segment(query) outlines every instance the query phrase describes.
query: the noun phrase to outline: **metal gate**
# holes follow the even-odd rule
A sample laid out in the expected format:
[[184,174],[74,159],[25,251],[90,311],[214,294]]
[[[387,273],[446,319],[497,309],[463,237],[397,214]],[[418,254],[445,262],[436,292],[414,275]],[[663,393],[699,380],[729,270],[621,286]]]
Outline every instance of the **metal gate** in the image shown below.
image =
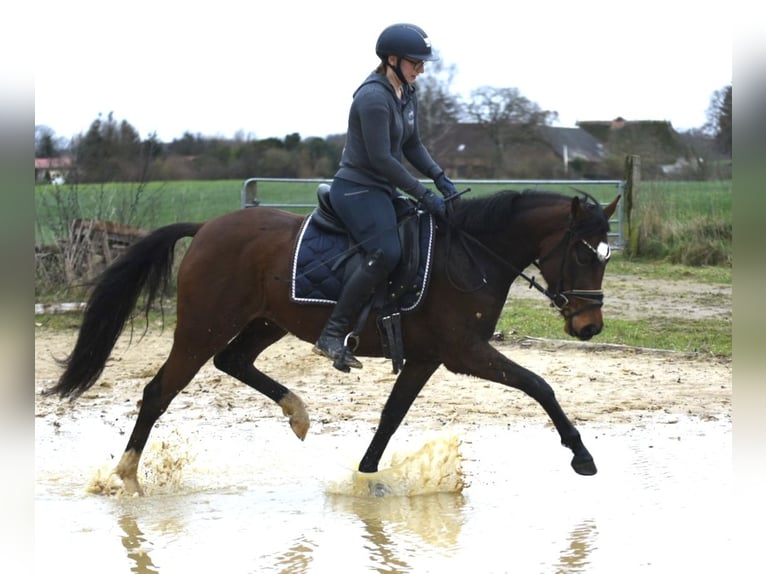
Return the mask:
[[[520,180],[456,179],[452,181],[458,188],[481,184],[486,184],[496,186],[504,186],[509,185],[520,186],[524,189],[549,189],[553,187],[560,187],[577,188],[577,186],[606,186],[614,188],[616,195],[624,196],[625,180]],[[241,207],[246,208],[259,206],[283,208],[314,208],[317,203],[263,203],[259,197],[257,187],[259,182],[304,183],[331,183],[332,179],[308,178],[304,179],[288,178],[256,178],[247,178],[243,183],[241,191]],[[613,217],[610,221],[611,230],[609,234],[611,246],[617,249],[624,247],[623,218],[623,209],[624,201],[620,201]],[[431,180],[419,180],[425,185],[432,184]]]

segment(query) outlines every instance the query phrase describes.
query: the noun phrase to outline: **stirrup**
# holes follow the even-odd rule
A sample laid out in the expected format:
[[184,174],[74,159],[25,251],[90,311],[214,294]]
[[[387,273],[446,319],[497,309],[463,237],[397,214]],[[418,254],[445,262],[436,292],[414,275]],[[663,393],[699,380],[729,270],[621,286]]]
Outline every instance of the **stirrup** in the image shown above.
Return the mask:
[[358,347],[359,342],[359,338],[353,331],[348,333],[344,339],[342,349],[337,353],[332,366],[343,372],[349,372],[351,368],[362,368],[362,363],[353,355],[353,351]]

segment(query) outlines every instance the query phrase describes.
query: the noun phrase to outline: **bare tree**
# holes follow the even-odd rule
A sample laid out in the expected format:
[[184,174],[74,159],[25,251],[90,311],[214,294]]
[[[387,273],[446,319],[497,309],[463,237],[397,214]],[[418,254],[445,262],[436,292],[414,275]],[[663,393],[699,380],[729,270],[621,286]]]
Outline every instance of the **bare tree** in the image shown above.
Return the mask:
[[451,93],[451,87],[456,71],[455,65],[446,66],[441,59],[428,64],[428,72],[419,78],[417,83],[418,103],[418,127],[421,138],[428,149],[438,149],[439,145],[448,137],[462,114],[462,105],[458,96]]
[[471,92],[470,100],[465,107],[465,114],[468,119],[482,126],[486,131],[493,142],[496,154],[495,162],[498,170],[507,169],[512,160],[508,152],[511,146],[540,142],[539,126],[550,125],[558,116],[557,112],[542,110],[539,105],[522,96],[518,88],[501,88],[485,86]]

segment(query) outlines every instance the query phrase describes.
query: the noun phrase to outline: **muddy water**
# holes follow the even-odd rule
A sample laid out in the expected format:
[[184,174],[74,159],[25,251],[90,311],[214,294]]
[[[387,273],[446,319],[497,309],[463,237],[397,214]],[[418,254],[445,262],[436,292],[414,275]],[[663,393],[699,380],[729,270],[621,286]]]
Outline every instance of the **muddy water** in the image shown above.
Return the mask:
[[559,445],[553,428],[532,422],[459,429],[433,435],[404,426],[391,443],[390,468],[370,482],[352,471],[372,435],[368,424],[345,423],[338,432],[310,434],[303,444],[290,435],[281,421],[258,421],[253,425],[223,425],[207,420],[177,428],[159,423],[144,457],[142,477],[147,496],[140,498],[100,495],[128,437],[119,425],[105,424],[112,415],[107,409],[99,419],[74,417],[53,425],[40,417],[37,426],[35,519],[37,572],[93,573],[305,573],[423,572],[524,573],[730,571],[732,539],[730,533],[731,423],[646,414],[637,423],[617,425],[585,424],[580,429],[599,467],[599,475],[581,478],[569,468],[570,453]]

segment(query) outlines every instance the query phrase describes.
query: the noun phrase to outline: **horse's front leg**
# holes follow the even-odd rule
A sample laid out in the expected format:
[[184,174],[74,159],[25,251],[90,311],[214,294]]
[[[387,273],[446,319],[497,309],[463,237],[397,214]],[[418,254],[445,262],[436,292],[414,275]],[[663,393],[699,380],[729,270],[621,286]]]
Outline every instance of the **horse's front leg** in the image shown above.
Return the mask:
[[564,412],[556,398],[553,389],[542,377],[510,360],[488,343],[483,342],[475,345],[454,360],[445,363],[446,367],[454,372],[467,374],[496,382],[521,390],[538,402],[549,416],[560,435],[562,444],[571,449],[574,455],[571,464],[574,470],[580,475],[594,475],[597,471],[593,458],[583,444],[580,434]]
[[391,438],[399,426],[413,402],[424,386],[427,381],[439,366],[439,362],[424,362],[408,359],[398,376],[381,414],[379,425],[369,446],[358,467],[360,472],[369,473],[377,472],[380,460]]

